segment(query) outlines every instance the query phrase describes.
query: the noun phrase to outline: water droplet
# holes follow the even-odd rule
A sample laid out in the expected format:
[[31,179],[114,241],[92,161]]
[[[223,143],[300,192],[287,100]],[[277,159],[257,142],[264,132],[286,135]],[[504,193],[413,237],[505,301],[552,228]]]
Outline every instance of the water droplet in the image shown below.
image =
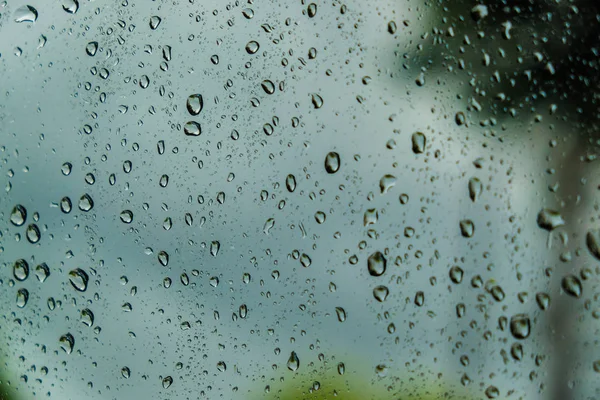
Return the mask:
[[460,284],[462,282],[463,276],[464,274],[463,269],[458,266],[454,266],[450,268],[449,272],[449,276],[452,282],[456,284]]
[[460,227],[461,235],[466,238],[471,238],[474,234],[475,228],[474,223],[470,220],[466,219],[468,220],[464,220],[460,221]]
[[474,177],[469,180],[468,186],[469,194],[470,199],[474,202],[478,200],[482,192],[483,188],[481,181],[478,178]]
[[386,271],[386,267],[387,261],[383,254],[379,251],[374,252],[376,253],[371,254],[368,258],[368,271],[371,276],[381,276]]
[[158,260],[161,265],[165,267],[168,265],[169,261],[169,256],[167,252],[165,251],[160,251],[157,256]]
[[416,305],[419,307],[423,306],[424,302],[424,292],[420,291],[418,291],[415,296],[414,301],[415,305]]
[[200,136],[202,132],[201,127],[201,126],[198,122],[194,121],[190,121],[186,122],[183,129],[184,129],[184,134],[188,136]]
[[599,373],[600,373],[600,359],[595,361],[594,361],[592,365],[594,372]]
[[330,152],[326,155],[324,163],[325,169],[327,173],[332,174],[337,173],[340,168],[340,163],[341,163],[339,154],[336,152]]
[[156,30],[160,24],[162,20],[159,16],[152,16],[149,21],[149,25],[152,30]]
[[343,375],[345,372],[345,364],[343,362],[339,362],[341,363],[338,363],[337,370],[339,375]]
[[294,192],[294,191],[296,187],[296,179],[294,175],[290,174],[289,174],[286,179],[286,186],[287,190],[291,193]]
[[487,6],[482,4],[478,4],[471,9],[471,15],[473,19],[477,22],[481,21],[483,19],[488,16],[489,12]]
[[23,259],[19,259],[14,263],[13,268],[13,275],[15,279],[19,281],[23,281],[27,279],[29,275],[29,266],[27,262]]
[[71,354],[73,350],[75,341],[74,338],[71,333],[66,333],[59,338],[60,347],[68,354]]
[[510,330],[513,337],[520,340],[525,339],[530,335],[531,327],[531,323],[529,317],[525,314],[518,314],[510,318]]
[[557,211],[549,209],[542,209],[538,214],[537,219],[537,223],[539,227],[548,231],[552,231],[558,227],[563,226],[565,223],[560,213]]
[[486,396],[490,399],[494,399],[498,397],[500,394],[500,393],[497,387],[493,386],[490,386],[486,388],[485,392]]
[[166,376],[168,377],[163,378],[162,383],[162,385],[164,389],[168,389],[172,384],[173,382],[173,378],[170,376]]
[[317,6],[315,3],[311,3],[308,5],[307,12],[308,16],[311,18],[312,18],[316,15],[317,11]]
[[264,80],[263,82],[262,80],[261,86],[265,92],[266,93],[270,95],[272,95],[275,91],[275,87],[274,83],[270,80]]
[[41,235],[40,231],[37,225],[35,224],[31,224],[27,227],[26,232],[26,236],[28,241],[33,244],[34,244],[40,241]]
[[220,248],[220,242],[218,241],[212,241],[211,243],[210,250],[210,254],[214,257],[216,257],[218,255]]
[[27,289],[22,288],[17,291],[16,304],[18,308],[24,308],[26,305],[28,301],[29,295],[29,293]]
[[89,327],[93,326],[94,320],[94,315],[92,311],[86,308],[81,311],[80,316],[80,321],[85,325]]
[[314,216],[317,223],[319,224],[323,224],[326,220],[326,215],[325,213],[321,211],[317,211]]
[[39,282],[42,283],[48,278],[50,274],[50,270],[47,264],[46,263],[42,263],[38,265],[37,265],[35,270],[36,276]]
[[541,292],[536,294],[536,301],[540,309],[543,311],[547,310],[550,304],[550,296],[547,294]]
[[69,197],[63,197],[60,202],[60,208],[62,212],[66,214],[70,213],[72,209],[72,205],[71,201]]
[[217,364],[217,370],[220,372],[225,372],[226,370],[226,363],[223,361],[219,361]]
[[466,118],[463,112],[457,112],[455,115],[455,123],[459,126],[461,126],[465,124],[466,122]]
[[263,227],[263,232],[268,235],[271,229],[274,227],[275,223],[275,219],[274,218],[271,218],[267,219]]
[[600,260],[600,229],[594,229],[587,232],[586,237],[586,244],[588,249],[593,256],[598,260]]
[[72,286],[78,291],[82,292],[86,291],[89,279],[88,275],[85,271],[80,268],[69,271],[69,279]]
[[341,307],[336,307],[335,309],[337,317],[339,322],[345,322],[345,321],[347,317],[346,311]]
[[96,41],[90,41],[86,46],[85,50],[87,55],[92,57],[95,56],[98,49],[98,42]]
[[193,94],[188,97],[186,104],[187,111],[188,111],[190,115],[194,116],[199,115],[203,108],[203,96],[200,94]]
[[393,20],[388,23],[388,28],[387,26],[388,33],[393,34],[395,34],[397,30],[397,24]]
[[219,282],[219,281],[218,277],[212,277],[209,279],[209,283],[212,287],[216,288],[218,286]]
[[72,164],[69,162],[64,162],[61,167],[61,171],[64,176],[68,176],[71,174],[72,168]]
[[76,0],[63,0],[62,5],[63,10],[67,12],[67,13],[74,14],[78,11],[79,7],[79,2]]
[[561,285],[563,290],[568,294],[572,296],[577,298],[581,297],[583,289],[581,282],[579,278],[573,275],[566,275],[562,280]]
[[389,290],[387,286],[382,285],[375,287],[373,290],[373,295],[376,300],[380,302],[384,302],[387,298],[389,294]]
[[10,215],[10,222],[15,226],[22,226],[25,222],[27,218],[27,212],[25,208],[21,205],[16,205],[13,209]]
[[295,351],[292,351],[289,358],[287,362],[287,367],[289,370],[294,372],[298,370],[300,363],[299,359]]
[[84,194],[79,200],[79,202],[78,206],[81,211],[88,212],[94,207],[94,203],[92,199],[88,194]]
[[397,181],[396,177],[392,175],[388,174],[385,174],[380,180],[379,185],[381,194],[385,194],[386,193],[393,187],[394,187]]
[[32,23],[36,21],[38,17],[38,13],[36,9],[29,5],[25,5],[16,9],[14,14],[15,22],[19,23],[26,22],[30,22]]
[[250,8],[246,8],[242,10],[242,12],[243,16],[247,19],[252,19],[254,15],[254,11]]
[[251,41],[246,44],[245,49],[248,54],[254,54],[259,50],[260,46],[258,42],[256,41]]
[[514,360],[519,361],[521,361],[523,356],[523,347],[521,343],[514,343],[511,347],[510,353]]
[[131,312],[133,308],[131,304],[132,303],[127,302],[123,304],[122,303],[121,310],[125,312]]
[[300,257],[300,262],[303,267],[307,268],[311,265],[312,261],[310,257],[305,253],[303,253]]
[[133,219],[133,215],[132,211],[128,210],[125,210],[120,213],[120,218],[123,223],[129,224],[131,223]]
[[495,300],[499,302],[504,300],[505,296],[505,293],[501,287],[502,286],[496,285],[492,287],[491,286],[490,293]]
[[426,145],[426,136],[421,132],[414,132],[411,137],[412,147],[412,151],[416,154],[420,154],[424,152]]
[[323,106],[324,102],[322,97],[318,94],[314,93],[311,97],[311,101],[315,109],[319,109]]
[[129,378],[131,375],[130,367],[129,369],[126,365],[125,367],[122,367],[121,372],[122,377],[126,379],[130,379]]

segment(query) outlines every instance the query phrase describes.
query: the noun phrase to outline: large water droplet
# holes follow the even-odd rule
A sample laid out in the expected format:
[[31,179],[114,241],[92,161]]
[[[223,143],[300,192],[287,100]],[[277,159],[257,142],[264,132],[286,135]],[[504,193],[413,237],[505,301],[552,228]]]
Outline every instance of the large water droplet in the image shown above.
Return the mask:
[[594,229],[587,232],[586,237],[586,244],[588,249],[593,256],[598,260],[600,260],[600,229]]
[[214,257],[216,257],[218,255],[220,248],[220,242],[218,241],[212,241],[211,243],[210,250],[210,254]]
[[469,194],[470,199],[474,202],[479,198],[482,192],[483,188],[483,186],[481,182],[478,178],[474,177],[469,180],[468,186]]
[[42,263],[38,265],[37,265],[35,270],[36,276],[39,282],[42,283],[48,278],[50,274],[50,270],[47,264],[46,263]]
[[71,354],[73,350],[75,342],[74,338],[71,333],[66,333],[59,338],[59,342],[61,349],[67,353],[67,354]]
[[415,294],[414,303],[419,307],[420,307],[424,305],[424,293],[423,291],[419,291]]
[[92,311],[86,308],[81,311],[80,317],[80,321],[85,325],[89,327],[93,326],[94,320],[94,315]]
[[474,223],[470,220],[467,219],[465,220],[460,221],[460,227],[461,235],[466,238],[471,238],[474,234],[475,228]]
[[386,271],[386,267],[387,261],[383,254],[379,251],[374,252],[376,253],[371,254],[368,258],[368,271],[371,276],[380,276]]
[[542,311],[544,311],[549,307],[550,303],[550,297],[548,294],[540,292],[536,294],[536,301],[539,307]]
[[10,221],[13,225],[17,226],[21,226],[25,223],[27,216],[27,212],[25,208],[21,205],[16,205],[13,209],[10,215]]
[[69,279],[71,284],[77,291],[84,292],[87,288],[89,277],[87,273],[80,268],[69,271]]
[[92,199],[88,194],[85,194],[80,198],[78,206],[81,211],[88,212],[94,207],[94,203]]
[[27,262],[23,259],[19,259],[14,263],[13,268],[13,275],[15,279],[19,281],[23,281],[27,279],[29,275],[29,266]]
[[162,385],[164,389],[168,389],[172,384],[173,382],[173,378],[170,376],[166,376],[168,377],[163,378],[162,383]]
[[319,109],[323,106],[324,102],[322,97],[318,94],[314,93],[311,97],[311,101],[315,109]]
[[157,256],[158,260],[161,265],[166,267],[168,265],[169,261],[169,254],[165,251],[160,251]]
[[67,214],[71,212],[72,208],[72,203],[70,199],[70,198],[65,196],[65,197],[62,198],[60,202],[60,208],[63,213]]
[[289,358],[287,362],[287,367],[289,370],[294,372],[298,370],[300,363],[299,359],[295,351],[292,351]]
[[387,298],[389,294],[389,290],[387,286],[382,285],[375,287],[373,290],[373,295],[376,300],[380,302],[384,302]]
[[529,317],[525,314],[518,314],[510,318],[510,329],[511,333],[515,338],[520,340],[525,339],[530,335],[531,327],[531,323]]
[[63,0],[62,5],[63,10],[68,13],[73,14],[74,14],[78,11],[79,7],[79,2],[76,0]]
[[275,84],[270,80],[263,80],[261,84],[261,86],[265,92],[266,93],[270,95],[272,95],[275,91]]
[[450,268],[449,272],[449,276],[452,282],[456,284],[460,284],[462,282],[463,276],[464,274],[463,269],[458,266],[454,266]]
[[92,57],[95,56],[98,49],[98,42],[96,41],[90,41],[86,46],[85,50],[87,55]]
[[414,132],[411,137],[412,147],[412,151],[416,154],[420,154],[424,152],[426,145],[426,136],[421,132]]
[[394,187],[397,181],[396,177],[392,175],[388,174],[385,174],[380,180],[379,185],[381,194],[385,194],[386,193],[393,187]]
[[201,127],[201,126],[198,122],[194,121],[190,121],[186,122],[183,129],[184,129],[184,134],[188,136],[200,136],[202,132]]
[[303,253],[300,257],[300,262],[303,267],[307,268],[311,265],[312,261],[310,257],[305,253]]
[[149,21],[149,25],[152,30],[154,30],[158,28],[162,20],[159,16],[152,16]]
[[338,153],[336,152],[330,152],[326,155],[324,163],[325,169],[327,173],[332,174],[336,173],[340,168],[340,157]]
[[245,49],[248,54],[254,54],[259,50],[260,46],[258,42],[256,41],[251,41],[246,44]]
[[514,360],[519,361],[521,361],[523,357],[523,347],[521,343],[515,342],[511,347],[510,353]]
[[188,97],[186,104],[186,107],[190,115],[194,116],[199,115],[203,108],[203,98],[201,94],[193,94]]
[[335,309],[337,317],[339,322],[344,322],[346,321],[347,315],[345,309],[341,307],[336,307]]
[[582,284],[579,278],[573,275],[566,275],[562,280],[561,285],[563,290],[568,294],[572,296],[577,298],[581,297],[583,289]]
[[26,236],[28,241],[33,244],[34,244],[40,241],[41,235],[40,231],[37,225],[35,224],[31,224],[27,227],[26,232]]
[[133,212],[129,210],[125,210],[120,213],[120,218],[123,223],[129,224],[132,222],[133,218]]
[[291,193],[294,192],[294,191],[296,187],[296,179],[294,175],[290,174],[289,174],[286,179],[286,186],[287,190]]
[[26,22],[34,22],[38,19],[38,14],[37,10],[33,7],[29,5],[25,5],[16,9],[14,14],[15,22],[19,23]]
[[537,219],[537,223],[539,227],[548,231],[552,231],[558,227],[563,226],[565,223],[560,213],[557,211],[549,209],[542,209],[538,214]]

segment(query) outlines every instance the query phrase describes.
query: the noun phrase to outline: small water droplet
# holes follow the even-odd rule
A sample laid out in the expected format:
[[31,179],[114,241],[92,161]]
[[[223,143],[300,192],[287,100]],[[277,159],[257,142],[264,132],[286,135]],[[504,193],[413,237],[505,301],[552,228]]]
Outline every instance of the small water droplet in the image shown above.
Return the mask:
[[300,262],[303,267],[307,268],[311,265],[312,261],[310,257],[305,253],[303,253],[300,257]]
[[173,378],[170,376],[166,376],[168,377],[163,378],[162,383],[162,385],[164,389],[168,389],[172,384],[173,382]]
[[316,15],[317,11],[317,4],[313,3],[311,3],[308,5],[307,12],[308,16],[311,18],[312,18]]
[[83,309],[81,312],[80,317],[80,321],[85,325],[89,327],[93,326],[94,320],[94,315],[92,311],[88,309]]
[[275,84],[270,80],[263,80],[261,84],[261,86],[265,92],[266,93],[270,95],[274,94],[275,90]]
[[589,251],[597,260],[600,260],[600,229],[594,229],[587,232],[586,237],[586,244]]
[[85,271],[80,268],[69,271],[69,279],[72,286],[78,291],[82,292],[86,291],[89,279],[88,275]]
[[37,225],[35,224],[31,224],[27,227],[26,232],[26,236],[28,241],[33,244],[34,244],[40,241],[41,235],[40,231]]
[[220,242],[218,241],[212,241],[211,243],[210,250],[210,254],[214,257],[216,257],[218,255],[220,248]]
[[69,162],[64,162],[61,167],[61,171],[64,176],[68,176],[71,174],[72,168],[72,164]]
[[540,309],[543,311],[547,310],[550,304],[550,297],[548,294],[540,292],[536,294],[536,301]]
[[311,101],[315,109],[319,109],[323,106],[324,102],[322,97],[318,94],[315,93],[311,95]]
[[386,271],[386,267],[387,261],[383,254],[379,251],[376,251],[368,257],[368,271],[371,276],[381,276]]
[[65,197],[62,198],[60,202],[60,208],[63,213],[67,214],[71,212],[72,208],[72,203],[70,199],[70,198],[65,196]]
[[131,375],[130,367],[129,369],[126,365],[125,367],[122,367],[121,372],[122,377],[126,379],[128,379]]
[[397,30],[397,24],[393,20],[389,22],[387,27],[388,33],[393,34],[395,34]]
[[169,261],[169,254],[165,251],[160,251],[157,256],[157,258],[160,264],[165,267],[168,265]]
[[337,173],[340,168],[340,163],[341,163],[339,154],[336,152],[330,152],[326,155],[324,163],[325,169],[327,173],[332,174]]
[[44,283],[47,278],[48,278],[50,274],[50,270],[47,264],[46,263],[42,263],[38,265],[37,265],[35,270],[36,276],[38,280],[40,283]]
[[482,192],[483,188],[483,186],[481,182],[478,178],[474,177],[469,180],[468,186],[469,194],[470,199],[474,202],[479,198]]
[[263,232],[268,235],[271,229],[274,227],[275,223],[275,219],[274,218],[271,218],[267,219],[263,227]]
[[319,224],[323,224],[326,220],[326,215],[325,213],[321,211],[317,211],[314,216],[317,223]]
[[424,292],[420,291],[418,291],[415,295],[414,301],[415,305],[416,305],[419,307],[423,306],[424,302]]
[[493,386],[490,386],[486,388],[485,392],[486,396],[490,399],[494,399],[498,397],[500,394],[500,393],[497,387]]
[[454,266],[450,268],[449,272],[449,276],[452,282],[456,284],[460,284],[462,282],[463,276],[464,274],[463,269],[458,266]]
[[396,177],[392,175],[388,174],[385,174],[380,180],[379,185],[381,194],[385,194],[386,193],[393,187],[394,187],[397,181]]
[[217,370],[220,372],[225,372],[227,368],[226,365],[227,364],[223,361],[219,361],[217,364]]
[[295,191],[296,185],[296,179],[294,175],[290,174],[289,174],[286,179],[286,186],[287,190],[291,193]]

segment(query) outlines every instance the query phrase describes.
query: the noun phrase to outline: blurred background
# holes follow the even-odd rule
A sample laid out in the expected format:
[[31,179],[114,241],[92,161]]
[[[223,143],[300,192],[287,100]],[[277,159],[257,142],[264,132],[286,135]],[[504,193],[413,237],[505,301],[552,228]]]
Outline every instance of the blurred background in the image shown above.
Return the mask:
[[600,225],[598,221],[597,178],[600,6],[593,0],[423,1],[214,1],[60,0],[51,2],[6,1],[0,4],[0,186],[5,190],[0,199],[0,399],[350,399],[595,399],[600,397]]

